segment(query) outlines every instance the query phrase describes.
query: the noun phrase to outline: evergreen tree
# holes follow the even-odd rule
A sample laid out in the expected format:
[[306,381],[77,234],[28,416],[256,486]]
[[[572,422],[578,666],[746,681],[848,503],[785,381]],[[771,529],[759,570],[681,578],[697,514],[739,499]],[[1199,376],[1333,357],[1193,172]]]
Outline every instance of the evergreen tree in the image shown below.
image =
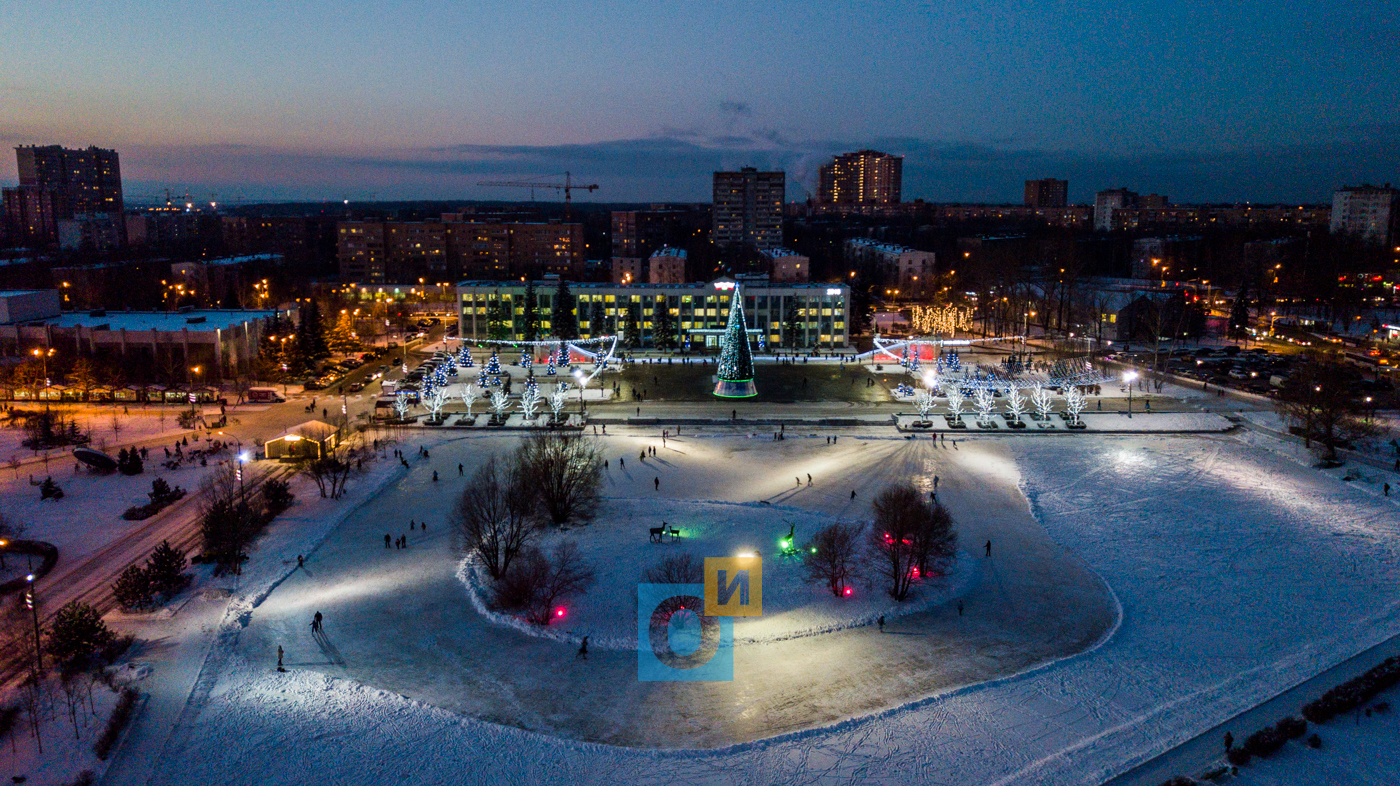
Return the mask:
[[789,349],[796,349],[803,331],[801,320],[798,313],[798,309],[794,302],[789,304],[788,308],[783,318],[782,331],[784,346]]
[[623,310],[621,329],[622,337],[621,344],[628,349],[636,349],[640,344],[640,321],[638,317],[638,304],[628,302]]
[[575,312],[575,301],[568,287],[566,280],[561,277],[555,294],[551,317],[551,324],[553,335],[560,339],[570,340],[579,338],[577,316]]
[[327,338],[328,347],[332,353],[347,354],[359,351],[363,348],[355,331],[353,318],[348,309],[342,309],[331,329]]
[[669,305],[664,297],[657,300],[654,306],[653,329],[653,343],[657,348],[666,349],[674,349],[678,346],[676,321],[670,313]]
[[152,592],[173,593],[183,588],[188,581],[188,577],[184,573],[186,565],[186,558],[183,552],[175,548],[166,539],[152,553],[147,562],[146,571]]
[[489,303],[487,310],[488,338],[499,341],[508,339],[510,333],[508,312],[504,301],[498,297]]
[[718,382],[714,394],[725,397],[749,397],[757,394],[754,378],[754,368],[748,339],[740,289],[736,286],[731,296],[730,309],[723,346],[718,365]]
[[319,306],[314,299],[309,299],[301,311],[296,336],[297,350],[306,363],[330,357],[330,350],[325,335],[325,331]]
[[115,638],[107,627],[95,608],[79,601],[72,601],[59,609],[52,620],[47,648],[52,656],[61,663],[88,661]]
[[527,283],[524,299],[522,318],[522,328],[524,341],[536,341],[539,337],[539,329],[538,306],[534,280],[530,279]]
[[128,610],[138,610],[149,606],[152,601],[152,593],[147,572],[141,567],[137,565],[130,565],[122,572],[112,586],[113,596],[122,608]]
[[1231,338],[1240,339],[1246,337],[1249,324],[1249,309],[1250,303],[1247,290],[1247,284],[1242,284],[1234,300],[1228,323],[1228,333]]
[[591,303],[589,319],[589,329],[591,337],[599,337],[607,334],[605,307],[602,301],[596,299]]

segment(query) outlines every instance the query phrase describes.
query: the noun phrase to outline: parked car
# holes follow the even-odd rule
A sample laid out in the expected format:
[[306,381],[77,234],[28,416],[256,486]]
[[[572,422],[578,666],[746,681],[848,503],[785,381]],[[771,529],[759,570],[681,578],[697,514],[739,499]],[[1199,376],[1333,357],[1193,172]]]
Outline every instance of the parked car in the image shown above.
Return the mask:
[[354,382],[346,387],[347,392],[353,393],[358,392],[364,389],[365,385],[363,382]]
[[310,379],[305,382],[303,386],[306,391],[317,391],[325,389],[328,386],[319,379]]

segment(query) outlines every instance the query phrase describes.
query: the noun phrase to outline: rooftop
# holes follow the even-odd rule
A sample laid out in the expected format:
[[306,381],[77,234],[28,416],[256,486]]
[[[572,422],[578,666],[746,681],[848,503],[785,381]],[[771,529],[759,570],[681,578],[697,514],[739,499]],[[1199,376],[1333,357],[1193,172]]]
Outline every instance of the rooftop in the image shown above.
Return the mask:
[[243,323],[271,317],[275,313],[271,310],[232,310],[210,309],[179,312],[104,311],[85,312],[66,312],[57,316],[33,321],[24,324],[45,324],[57,327],[80,327],[96,329],[139,331],[179,331],[187,328],[192,331],[227,330]]

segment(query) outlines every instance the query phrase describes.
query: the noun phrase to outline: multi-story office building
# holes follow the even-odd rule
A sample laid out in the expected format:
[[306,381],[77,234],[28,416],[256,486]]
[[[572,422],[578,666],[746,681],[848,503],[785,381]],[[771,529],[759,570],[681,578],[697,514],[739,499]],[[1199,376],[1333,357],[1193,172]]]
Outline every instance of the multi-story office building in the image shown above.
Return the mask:
[[19,181],[19,187],[4,189],[3,197],[12,234],[20,241],[36,245],[50,245],[58,242],[58,222],[75,216],[102,214],[119,217],[124,210],[119,160],[117,151],[91,147],[84,149],[69,149],[56,145],[43,146],[20,146],[15,148]]
[[895,156],[872,150],[863,150],[835,156],[832,162],[821,167],[819,171],[818,201],[823,204],[856,204],[891,205],[900,203],[902,183],[902,156]]
[[[670,309],[680,342],[690,339],[692,347],[718,347],[727,323],[730,299],[736,286],[741,289],[747,326],[753,334],[762,335],[765,344],[790,349],[820,348],[827,349],[847,347],[850,302],[849,287],[843,284],[776,284],[761,276],[741,276],[702,283],[674,284],[632,284],[570,283],[580,332],[583,337],[612,334],[628,308],[639,316],[642,346],[653,346],[656,308]],[[460,335],[466,338],[489,338],[488,311],[493,301],[504,301],[512,320],[505,330],[509,340],[523,340],[523,300],[527,286],[523,282],[464,281],[457,286],[460,314]],[[537,313],[542,317],[541,330],[548,335],[555,291],[551,283],[537,285]],[[796,312],[798,335],[794,347],[783,344],[783,325],[789,314]]]
[[583,233],[581,224],[542,223],[406,222],[350,221],[339,223],[337,255],[342,281],[368,284],[454,281],[466,277],[522,276],[548,274],[577,274],[584,265]]
[[1389,245],[1396,241],[1400,228],[1400,191],[1387,184],[1380,187],[1367,185],[1340,188],[1334,191],[1330,225],[1331,232],[1352,234],[1372,243]]
[[874,262],[883,268],[902,295],[916,296],[927,293],[934,284],[936,256],[934,252],[921,251],[898,245],[885,243],[863,238],[847,239],[844,246],[846,261],[851,264]]
[[810,261],[808,257],[786,248],[766,249],[760,255],[769,268],[770,280],[776,283],[807,283],[810,278]]
[[746,246],[759,249],[775,247],[782,244],[782,211],[785,194],[785,172],[762,172],[750,167],[736,172],[715,172],[713,178],[713,219],[712,240],[722,248]]
[[1068,181],[1050,178],[1025,181],[1024,196],[1024,205],[1033,208],[1063,208],[1067,206]]
[[64,250],[110,250],[122,247],[125,227],[124,217],[118,214],[107,214],[85,215],[79,214],[70,218],[58,220],[57,237],[59,247]]

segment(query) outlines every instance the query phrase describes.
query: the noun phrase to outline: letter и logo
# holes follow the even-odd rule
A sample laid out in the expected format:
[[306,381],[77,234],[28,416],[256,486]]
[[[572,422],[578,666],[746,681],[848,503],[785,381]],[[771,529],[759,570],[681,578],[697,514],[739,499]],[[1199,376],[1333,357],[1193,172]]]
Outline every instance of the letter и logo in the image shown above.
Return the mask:
[[704,615],[709,616],[762,616],[762,559],[756,555],[727,558],[704,558]]

